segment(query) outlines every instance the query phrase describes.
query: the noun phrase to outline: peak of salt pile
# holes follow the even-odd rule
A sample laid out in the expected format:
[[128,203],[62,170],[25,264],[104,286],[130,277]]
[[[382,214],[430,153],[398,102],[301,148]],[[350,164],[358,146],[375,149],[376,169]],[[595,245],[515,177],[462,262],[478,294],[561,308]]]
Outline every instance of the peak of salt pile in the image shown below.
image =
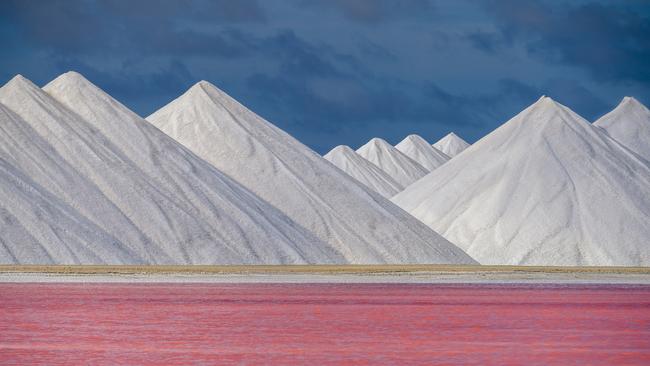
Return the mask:
[[437,142],[433,144],[433,147],[449,156],[450,158],[455,156],[471,145],[458,136],[453,132],[451,132]]
[[[53,194],[103,231],[113,236],[117,246],[127,248],[129,257],[111,258],[96,257],[82,263],[211,264],[341,263],[345,261],[339,254],[264,201],[239,185],[140,118],[76,73],[66,73],[46,86],[47,93],[23,78],[15,78],[0,89],[0,101],[22,118],[0,132],[2,141],[10,141],[19,135],[18,142],[3,151],[3,158],[29,174],[30,178]],[[96,242],[89,240],[83,243],[92,253],[101,251]],[[70,257],[57,259],[59,263],[77,262],[76,253],[71,250]],[[33,230],[48,230],[44,225]],[[51,244],[41,241],[43,249]]]
[[377,166],[385,172],[401,185],[405,187],[429,173],[429,171],[421,165],[401,152],[384,140],[379,138],[373,138],[367,143],[355,151],[361,156]]
[[605,130],[607,134],[648,161],[650,161],[650,110],[633,97],[625,97],[615,109],[603,116],[593,124]]
[[283,131],[255,114],[210,83],[200,81],[181,96],[147,118],[150,122],[234,179],[272,204],[321,239],[339,250],[349,263],[463,263],[474,262],[466,254],[396,206],[355,180]]
[[544,97],[476,143],[472,147],[394,197],[393,201],[458,245],[483,264],[566,265],[650,265],[650,170],[642,160],[570,110],[547,97]]
[[432,171],[449,160],[449,156],[435,148],[420,136],[413,134],[408,136],[395,146],[395,148],[418,163],[429,171]]
[[332,163],[340,169],[369,188],[387,198],[389,198],[393,196],[404,188],[378,167],[362,157],[349,147],[344,145],[338,145],[323,157]]

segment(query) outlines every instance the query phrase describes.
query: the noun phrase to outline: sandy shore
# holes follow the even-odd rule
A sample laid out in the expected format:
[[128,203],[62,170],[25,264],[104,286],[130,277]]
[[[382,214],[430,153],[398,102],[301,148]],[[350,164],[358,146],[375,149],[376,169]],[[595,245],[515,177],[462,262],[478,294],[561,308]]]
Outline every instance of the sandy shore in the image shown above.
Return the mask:
[[631,284],[650,284],[650,268],[644,267],[552,267],[530,266],[462,266],[440,265],[418,265],[394,266],[388,265],[366,266],[351,265],[353,266],[0,266],[0,282],[169,282],[180,283],[184,282],[217,283],[534,283],[565,284],[578,283]]

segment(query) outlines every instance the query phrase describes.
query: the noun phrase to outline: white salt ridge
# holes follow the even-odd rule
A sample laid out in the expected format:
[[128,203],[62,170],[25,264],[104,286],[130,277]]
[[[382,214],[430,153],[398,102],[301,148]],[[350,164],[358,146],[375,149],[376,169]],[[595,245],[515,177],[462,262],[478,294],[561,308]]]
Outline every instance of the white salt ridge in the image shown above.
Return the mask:
[[408,136],[395,146],[395,148],[418,163],[429,171],[432,171],[448,161],[450,157],[432,146],[428,142],[418,135],[413,134]]
[[210,83],[203,81],[193,86],[184,94],[146,119],[225,173],[278,208],[295,221],[315,234],[319,238],[339,250],[349,263],[463,263],[474,262],[465,253],[395,205],[361,184],[286,133],[255,114]]
[[442,166],[394,197],[393,201],[458,245],[483,264],[564,265],[650,265],[650,169],[641,159],[570,110],[547,97],[543,98]]
[[636,153],[646,160],[650,161],[650,110],[633,97],[624,97],[620,104],[613,110],[596,121],[594,125],[606,130],[607,134]]
[[[75,211],[79,222],[96,226],[87,237],[79,236],[77,242],[82,246],[71,247],[68,255],[56,256],[54,263],[113,264],[137,263],[156,264],[224,264],[343,263],[342,256],[264,201],[239,185],[145,121],[141,119],[76,73],[66,73],[45,87],[50,95],[19,75],[0,89],[0,101],[21,118],[9,117],[0,134],[3,144],[2,159],[28,173],[30,178]],[[33,242],[45,250],[32,252],[32,256],[20,257],[4,255],[0,259],[3,263],[39,263],[51,261],[43,252],[56,245],[39,235],[49,227],[47,220],[43,225],[31,225],[29,232],[44,238]],[[112,257],[103,256],[105,243],[93,239],[103,232],[113,237],[116,254]],[[62,230],[74,233],[74,227],[61,224]],[[96,255],[80,255],[81,248]],[[20,210],[18,201],[12,209]],[[129,253],[118,257],[120,251]]]
[[400,184],[405,187],[429,173],[429,171],[421,165],[401,152],[384,140],[379,138],[373,138],[367,143],[355,151],[364,158],[377,166]]
[[453,157],[457,155],[471,145],[465,141],[454,133],[451,132],[437,142],[432,145],[433,147],[449,156],[449,157]]
[[394,196],[404,188],[378,167],[365,159],[348,146],[343,145],[339,145],[326,154],[324,158],[367,187],[387,198]]

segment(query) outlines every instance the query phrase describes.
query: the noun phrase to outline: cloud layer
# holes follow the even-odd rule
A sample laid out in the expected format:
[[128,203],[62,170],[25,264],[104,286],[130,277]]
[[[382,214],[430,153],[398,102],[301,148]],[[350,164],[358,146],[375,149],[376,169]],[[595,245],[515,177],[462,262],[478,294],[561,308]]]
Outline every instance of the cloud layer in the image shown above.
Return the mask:
[[0,78],[5,81],[18,72],[42,84],[70,69],[77,70],[142,115],[147,115],[202,78],[212,82],[276,124],[285,129],[321,153],[340,143],[357,147],[373,136],[381,136],[394,143],[413,132],[433,141],[452,130],[471,141],[481,137],[543,94],[549,94],[591,120],[609,110],[625,95],[632,95],[650,105],[650,72],[645,60],[650,59],[650,5],[644,1],[580,1],[576,2],[497,0],[486,1],[298,0],[194,0],[104,0],[54,0],[0,1],[0,38],[5,50],[0,56]]

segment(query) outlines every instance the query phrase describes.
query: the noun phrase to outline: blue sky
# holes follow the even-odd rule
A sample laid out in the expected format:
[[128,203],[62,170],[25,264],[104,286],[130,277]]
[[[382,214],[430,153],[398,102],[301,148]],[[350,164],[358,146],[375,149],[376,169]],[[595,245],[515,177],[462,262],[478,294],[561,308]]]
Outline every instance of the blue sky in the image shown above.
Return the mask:
[[453,130],[470,142],[480,138],[546,93],[591,121],[610,110],[627,94],[650,106],[650,1],[641,0],[619,1],[429,0],[258,0],[176,0],[101,1],[85,0],[4,0],[0,2],[0,79],[1,83],[20,73],[41,85],[67,70],[76,70],[141,115],[147,116],[200,80],[206,79],[322,154],[340,143],[356,148],[377,135],[393,143],[414,132],[433,142]]

